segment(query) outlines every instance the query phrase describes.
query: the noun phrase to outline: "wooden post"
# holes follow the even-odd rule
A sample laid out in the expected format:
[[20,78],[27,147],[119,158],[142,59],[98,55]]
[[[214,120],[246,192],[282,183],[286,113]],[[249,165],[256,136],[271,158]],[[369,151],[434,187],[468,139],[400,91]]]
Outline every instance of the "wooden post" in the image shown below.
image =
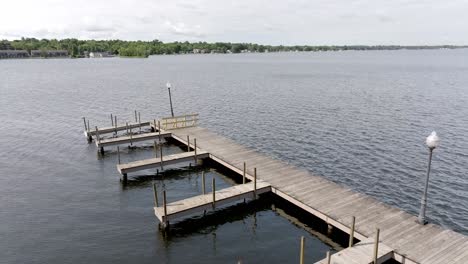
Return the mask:
[[162,146],[160,146],[160,160],[161,172],[163,169],[163,155]]
[[117,125],[118,127],[117,122],[117,116],[114,116],[115,122],[114,120],[115,129],[115,133],[116,135],[118,131],[117,130]]
[[161,143],[161,130],[160,121],[158,121],[158,125],[159,139],[159,143]]
[[243,165],[243,184],[247,183],[246,182],[246,162],[244,162]]
[[197,154],[197,147],[196,138],[194,138],[194,151],[195,161],[195,165],[199,164],[198,163]]
[[157,188],[156,183],[153,183],[153,188],[154,198],[155,206],[158,207],[159,207],[158,197],[157,192]]
[[114,127],[114,122],[113,115],[111,112],[110,116],[112,127]]
[[188,134],[187,137],[187,152],[190,152],[190,139]]
[[254,199],[257,199],[256,191],[257,189],[257,183],[256,185],[257,181],[257,169],[255,166],[254,171]]
[[331,262],[331,256],[330,251],[327,251],[326,254],[326,264],[330,264]]
[[206,194],[205,183],[205,173],[203,170],[202,175],[202,193],[205,194]]
[[138,113],[138,117],[139,129],[140,134],[141,132],[141,116],[139,111]]
[[153,126],[154,124],[152,131],[152,132],[156,132],[156,121],[157,120],[153,119]]
[[126,122],[126,132],[127,136],[129,132],[128,123],[129,122]]
[[96,134],[96,138],[99,144],[100,144],[100,138],[98,128],[99,127],[95,126]]
[[153,145],[154,149],[154,153],[156,159],[157,157],[157,145],[155,140]]
[[167,203],[166,194],[166,190],[163,190],[163,199],[164,215],[164,226],[167,227]]
[[89,131],[88,130],[86,122],[86,118],[84,117],[82,118],[84,122],[85,131]]
[[133,135],[132,130],[132,126],[129,127],[130,141],[130,145],[132,145],[132,141]]
[[137,117],[137,112],[138,111],[134,110],[135,118],[135,123],[137,123],[138,122]]
[[352,221],[350,229],[349,246],[350,247],[354,246],[353,245],[354,238],[355,222],[355,216],[352,216]]
[[300,254],[300,264],[304,264],[304,253],[305,241],[305,237],[303,236],[301,236]]
[[379,235],[380,231],[379,228],[376,228],[376,232],[374,248],[374,252],[373,263],[376,264],[377,264],[378,254],[379,239]]
[[89,120],[87,120],[87,131],[89,132],[91,130]]
[[212,181],[212,191],[213,203],[212,205],[214,209],[215,207],[215,179],[213,176]]
[[117,147],[118,160],[118,164],[121,164],[120,150],[118,145]]

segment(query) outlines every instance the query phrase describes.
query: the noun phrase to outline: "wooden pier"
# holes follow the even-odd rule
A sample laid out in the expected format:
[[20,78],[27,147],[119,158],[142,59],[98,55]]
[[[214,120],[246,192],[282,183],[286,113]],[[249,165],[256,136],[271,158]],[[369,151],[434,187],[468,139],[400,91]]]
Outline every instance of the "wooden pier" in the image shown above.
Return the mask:
[[153,168],[157,168],[179,163],[184,162],[196,162],[196,159],[203,159],[209,157],[208,152],[202,151],[197,153],[193,151],[191,152],[186,152],[164,156],[160,157],[136,161],[124,164],[117,164],[117,170],[123,175],[130,173],[139,171]]
[[[390,258],[405,264],[425,263],[432,264],[439,263],[464,264],[468,263],[468,237],[433,224],[422,225],[417,222],[417,217],[401,210],[385,204],[369,196],[362,194],[301,169],[259,153],[200,127],[193,126],[195,120],[186,127],[180,126],[176,118],[166,122],[166,128],[171,129],[169,136],[183,144],[193,151],[123,164],[117,166],[119,172],[126,177],[126,173],[152,168],[161,167],[179,162],[208,158],[254,182],[258,181],[257,192],[271,192],[293,204],[327,223],[330,231],[337,228],[362,242],[336,253],[331,256],[330,263],[371,263],[373,255],[370,245],[373,241],[378,241],[379,249],[375,254],[378,264]],[[225,202],[233,202],[252,195],[252,182],[215,192],[215,197],[210,193],[170,203],[163,202],[166,208],[158,206],[157,195],[155,195],[156,200],[155,215],[164,225],[171,220],[212,208],[214,204],[221,205]],[[376,227],[381,231],[377,233],[377,239],[373,240],[376,234]],[[189,143],[188,138],[194,139],[194,144]],[[243,166],[247,163],[247,169]]]
[[259,181],[255,184],[252,182],[223,189],[213,192],[181,200],[163,205],[159,207],[154,207],[156,217],[165,225],[170,221],[183,217],[197,213],[213,210],[218,207],[247,199],[255,199],[256,196],[271,191],[271,186],[263,181]]
[[131,144],[139,142],[157,140],[169,137],[171,137],[171,133],[169,132],[152,132],[150,133],[145,133],[133,135],[123,136],[114,138],[102,139],[96,141],[95,143],[98,148],[127,144]]

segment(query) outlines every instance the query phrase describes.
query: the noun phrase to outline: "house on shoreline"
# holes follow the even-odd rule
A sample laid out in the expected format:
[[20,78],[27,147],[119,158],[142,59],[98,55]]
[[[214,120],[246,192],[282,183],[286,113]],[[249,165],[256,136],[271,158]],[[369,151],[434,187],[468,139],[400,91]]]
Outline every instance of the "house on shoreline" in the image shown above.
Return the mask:
[[25,50],[0,50],[0,59],[5,59],[24,58],[28,58],[30,57],[29,53]]
[[31,57],[34,58],[58,58],[63,57],[61,58],[68,57],[69,57],[68,52],[67,50],[31,50]]

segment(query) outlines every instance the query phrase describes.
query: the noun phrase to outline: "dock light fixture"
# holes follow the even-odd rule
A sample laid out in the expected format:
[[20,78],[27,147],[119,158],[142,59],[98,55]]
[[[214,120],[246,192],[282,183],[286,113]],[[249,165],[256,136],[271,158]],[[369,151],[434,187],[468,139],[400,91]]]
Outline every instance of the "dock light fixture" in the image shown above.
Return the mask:
[[171,83],[167,82],[166,85],[166,86],[168,89],[170,103],[171,113],[172,117],[174,117],[173,107],[172,104],[171,93],[170,88],[171,90]]
[[429,159],[426,178],[425,186],[423,195],[421,201],[421,205],[420,212],[418,218],[418,220],[419,224],[423,225],[427,224],[425,217],[426,210],[427,196],[428,187],[430,171],[431,167],[431,163],[433,151],[435,148],[439,146],[440,140],[435,131],[433,131],[426,139],[426,145],[428,146],[429,150]]

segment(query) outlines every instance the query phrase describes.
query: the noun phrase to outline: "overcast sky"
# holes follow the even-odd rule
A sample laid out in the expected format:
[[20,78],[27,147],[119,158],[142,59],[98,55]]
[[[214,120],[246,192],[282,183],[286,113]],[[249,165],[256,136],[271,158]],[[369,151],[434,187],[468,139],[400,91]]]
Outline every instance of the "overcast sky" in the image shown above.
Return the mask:
[[284,0],[280,1],[254,0],[219,1],[201,0],[72,0],[18,0],[6,1],[1,2],[0,23],[0,39],[14,39],[22,37],[51,38],[107,39],[146,40],[158,39],[165,42],[176,41],[201,41],[252,42],[264,44],[282,44],[286,45],[301,44],[319,45],[324,44],[406,44],[410,45],[429,44],[468,44],[468,0],[300,0]]

